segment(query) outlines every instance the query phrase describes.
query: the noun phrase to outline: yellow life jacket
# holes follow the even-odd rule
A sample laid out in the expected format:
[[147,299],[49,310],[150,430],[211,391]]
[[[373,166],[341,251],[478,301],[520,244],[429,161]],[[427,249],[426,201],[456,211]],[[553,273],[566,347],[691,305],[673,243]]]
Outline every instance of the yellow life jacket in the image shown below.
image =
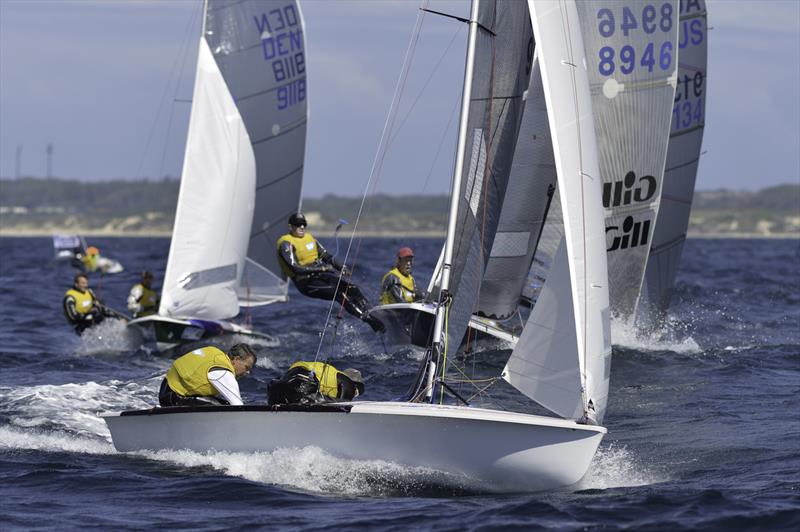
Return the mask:
[[[401,291],[404,302],[414,302],[414,295],[416,291],[414,279],[410,274],[407,276],[402,274],[397,267],[395,267],[385,274],[382,279],[382,287],[388,277],[392,275],[398,278],[402,286]],[[387,304],[396,303],[393,298],[391,292],[387,291],[383,291],[381,295],[380,304]]]
[[89,272],[93,272],[97,270],[98,264],[98,255],[94,254],[88,254],[83,256],[81,260],[84,266],[84,269]]
[[86,292],[81,292],[73,288],[66,291],[65,298],[72,296],[75,300],[75,306],[76,310],[80,315],[84,315],[90,312],[94,306],[95,297],[91,290],[86,289]]
[[141,306],[141,310],[136,315],[136,317],[142,317],[154,314],[157,310],[157,304],[158,296],[156,292],[145,287],[140,283],[133,288],[139,287],[142,291],[142,295],[138,302]]
[[177,359],[169,370],[166,377],[169,387],[175,392],[183,396],[205,397],[216,396],[218,392],[209,381],[208,372],[213,369],[225,369],[235,374],[235,370],[229,357],[221,350],[212,346],[207,346],[190,352]]
[[314,372],[317,379],[320,385],[320,391],[323,395],[332,399],[338,399],[338,376],[340,372],[332,365],[320,362],[309,362],[299,361],[291,365],[289,370],[298,367]]
[[280,254],[280,250],[282,242],[288,242],[292,245],[299,264],[302,266],[310,265],[319,259],[319,253],[317,243],[313,236],[307,232],[302,238],[295,237],[290,233],[285,234],[278,239],[277,244],[280,265],[284,273],[290,278],[294,278],[295,274],[282,258]]

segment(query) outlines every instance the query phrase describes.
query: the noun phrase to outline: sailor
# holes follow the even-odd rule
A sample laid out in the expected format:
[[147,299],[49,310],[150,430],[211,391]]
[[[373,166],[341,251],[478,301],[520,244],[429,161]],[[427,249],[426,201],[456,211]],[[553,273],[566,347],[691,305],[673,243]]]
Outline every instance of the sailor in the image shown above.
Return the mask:
[[85,274],[81,273],[74,277],[73,287],[66,291],[63,300],[63,310],[66,318],[75,330],[76,334],[81,335],[84,330],[102,322],[106,317],[121,317],[118,313],[102,304],[89,287],[88,278]]
[[134,318],[151,315],[157,312],[159,303],[159,297],[157,293],[151,289],[154,276],[150,271],[143,271],[141,274],[141,282],[131,288],[127,301],[127,307],[132,313]]
[[289,369],[281,379],[275,379],[270,382],[268,388],[268,401],[270,405],[277,404],[312,404],[327,401],[350,401],[364,393],[364,382],[359,370],[351,368],[339,371],[333,365],[321,362],[314,362],[298,361],[291,365]]
[[76,259],[78,259],[76,266],[81,267],[86,272],[93,272],[98,269],[99,249],[94,246],[89,246],[84,253],[80,253],[76,254]]
[[306,230],[307,224],[305,216],[301,213],[294,213],[288,220],[289,232],[278,239],[277,248],[279,262],[283,271],[293,282],[296,288],[304,295],[314,298],[328,300],[335,300],[344,306],[345,310],[370,325],[375,332],[382,332],[386,329],[381,321],[371,316],[368,311],[370,305],[357,286],[341,278],[349,273],[339,261],[325,250],[319,242]]
[[425,298],[425,292],[417,288],[411,272],[414,255],[413,250],[409,247],[401,247],[397,253],[395,266],[382,277],[381,295],[380,304],[405,303],[410,303],[415,301],[419,301]]
[[227,354],[216,347],[208,346],[193,350],[174,361],[161,385],[159,393],[159,403],[161,407],[222,404],[229,405],[243,405],[237,379],[249,373],[257,361],[256,353],[248,346],[240,343],[232,346]]

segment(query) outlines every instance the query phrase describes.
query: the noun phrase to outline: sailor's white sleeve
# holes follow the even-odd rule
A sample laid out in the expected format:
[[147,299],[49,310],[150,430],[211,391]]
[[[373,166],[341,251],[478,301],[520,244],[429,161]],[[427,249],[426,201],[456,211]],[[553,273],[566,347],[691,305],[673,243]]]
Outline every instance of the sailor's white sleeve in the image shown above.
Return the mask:
[[139,300],[142,296],[143,291],[140,285],[135,285],[131,290],[127,300],[127,306],[130,311],[135,313],[140,311],[142,308]]
[[238,384],[234,374],[228,370],[222,369],[213,369],[208,372],[209,381],[218,392],[219,396],[227,400],[230,405],[242,405],[243,402],[241,398]]

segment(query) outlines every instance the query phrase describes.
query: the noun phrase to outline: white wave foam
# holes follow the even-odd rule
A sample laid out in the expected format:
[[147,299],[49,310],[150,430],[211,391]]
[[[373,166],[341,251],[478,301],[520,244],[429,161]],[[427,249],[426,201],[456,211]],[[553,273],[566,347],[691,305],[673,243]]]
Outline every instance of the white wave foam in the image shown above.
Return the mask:
[[628,487],[649,485],[667,480],[649,470],[638,460],[636,456],[625,447],[612,443],[606,446],[601,446],[596,453],[584,478],[575,487],[580,490],[591,489],[605,489],[621,487]]
[[145,408],[152,406],[161,378],[156,376],[145,384],[131,383],[113,380],[106,383],[97,383],[92,381],[77,384],[45,385],[13,388],[0,386],[0,404],[11,410],[9,417],[12,424],[20,427],[33,428],[41,427],[48,428],[53,426],[74,433],[110,438],[106,425],[97,412],[117,412],[121,410]]
[[300,449],[279,449],[272,452],[246,453],[175,451],[141,452],[133,453],[145,457],[189,467],[211,467],[227,475],[239,477],[256,482],[281,486],[308,492],[352,496],[376,496],[403,491],[411,491],[431,483],[444,484],[458,483],[455,479],[443,473],[425,468],[412,468],[384,461],[365,461],[336,458],[316,447],[311,446]]
[[24,431],[8,427],[0,427],[0,450],[33,450],[47,452],[61,452],[95,454],[112,454],[116,452],[114,448],[110,443],[84,437],[77,437],[70,434],[58,432]]
[[86,331],[81,335],[76,354],[85,356],[90,355],[95,356],[99,354],[113,355],[135,350],[141,343],[141,338],[139,334],[129,329],[122,321],[114,319],[108,319]]
[[643,335],[640,327],[631,319],[627,320],[616,318],[611,320],[612,344],[641,351],[669,351],[684,354],[702,353],[702,349],[692,337],[684,334],[677,325],[668,320],[660,330]]

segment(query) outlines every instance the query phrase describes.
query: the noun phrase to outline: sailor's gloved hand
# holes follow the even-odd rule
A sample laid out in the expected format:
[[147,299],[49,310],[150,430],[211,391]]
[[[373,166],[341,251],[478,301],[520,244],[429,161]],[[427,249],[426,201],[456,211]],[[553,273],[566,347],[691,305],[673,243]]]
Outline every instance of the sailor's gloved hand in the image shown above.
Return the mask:
[[350,270],[345,266],[343,265],[340,271],[342,276],[350,276],[351,274]]

